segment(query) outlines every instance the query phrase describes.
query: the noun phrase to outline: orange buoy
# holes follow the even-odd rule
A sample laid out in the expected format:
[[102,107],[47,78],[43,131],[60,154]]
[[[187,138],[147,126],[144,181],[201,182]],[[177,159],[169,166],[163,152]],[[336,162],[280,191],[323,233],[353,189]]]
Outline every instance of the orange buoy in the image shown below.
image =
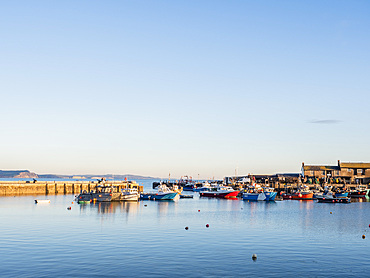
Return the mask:
[[206,227],[209,228],[209,224],[206,224]]
[[[200,212],[200,210],[197,211]],[[370,225],[369,226],[370,228]]]
[[365,235],[362,235],[362,239],[365,239]]
[[332,214],[332,212],[329,213]]

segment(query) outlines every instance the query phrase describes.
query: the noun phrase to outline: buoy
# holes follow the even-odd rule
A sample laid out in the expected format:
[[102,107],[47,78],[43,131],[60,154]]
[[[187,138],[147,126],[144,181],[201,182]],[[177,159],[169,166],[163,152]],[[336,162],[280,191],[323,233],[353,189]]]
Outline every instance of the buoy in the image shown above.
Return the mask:
[[329,213],[332,214],[332,212]]
[[144,206],[147,207],[146,203]]
[[362,235],[362,239],[365,239],[365,235]]
[[190,228],[186,227],[185,226],[185,230],[188,230]]
[[370,223],[369,226],[370,228]]
[[206,224],[206,227],[209,228],[209,224]]
[[74,203],[73,201],[72,204]]
[[71,207],[68,207],[67,210],[71,210]]
[[243,210],[243,208],[240,209]]
[[[197,211],[200,212],[200,210]],[[370,225],[369,226],[370,228]]]
[[252,260],[256,260],[257,259],[257,255],[255,254],[252,255]]

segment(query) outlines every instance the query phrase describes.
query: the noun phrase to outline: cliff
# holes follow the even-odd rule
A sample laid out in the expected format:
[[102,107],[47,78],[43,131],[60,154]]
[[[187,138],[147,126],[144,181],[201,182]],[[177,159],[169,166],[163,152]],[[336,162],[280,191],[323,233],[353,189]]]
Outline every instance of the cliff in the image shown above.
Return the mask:
[[0,178],[38,178],[38,175],[34,173],[27,170],[14,170],[6,171],[0,170]]

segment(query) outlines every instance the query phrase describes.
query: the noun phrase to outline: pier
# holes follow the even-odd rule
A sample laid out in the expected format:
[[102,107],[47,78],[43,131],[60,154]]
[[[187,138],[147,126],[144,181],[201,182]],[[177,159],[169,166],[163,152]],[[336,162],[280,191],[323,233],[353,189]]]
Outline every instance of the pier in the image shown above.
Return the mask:
[[[85,189],[88,192],[92,190],[95,190],[98,185],[103,185],[102,183],[91,181],[24,181],[0,181],[0,196],[30,195],[47,195],[70,194],[78,194]],[[114,186],[118,193],[122,188],[137,188],[139,192],[143,192],[143,186],[138,185],[136,182],[126,181],[106,181],[103,186]]]

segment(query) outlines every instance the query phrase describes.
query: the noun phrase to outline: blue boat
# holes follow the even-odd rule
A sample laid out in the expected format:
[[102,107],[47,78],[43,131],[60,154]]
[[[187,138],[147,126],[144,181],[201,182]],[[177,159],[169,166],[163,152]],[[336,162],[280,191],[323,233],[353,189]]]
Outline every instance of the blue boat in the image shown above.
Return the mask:
[[338,198],[339,197],[348,197],[348,192],[335,192],[334,194],[336,195],[334,196]]
[[143,200],[175,200],[178,195],[177,191],[172,193],[144,193],[140,194],[140,199]]
[[144,193],[140,194],[140,199],[143,200],[175,200],[179,199],[179,193],[175,191],[170,190],[165,184],[161,184],[158,188],[158,192]]
[[274,190],[273,188],[263,187],[257,187],[254,185],[252,186],[250,186],[247,190],[242,196],[243,200],[254,201],[274,201],[276,196],[277,196],[277,192],[272,191]]
[[242,197],[244,201],[245,200],[252,201],[265,200],[266,196],[265,198],[264,193],[260,193],[246,192],[248,193],[243,193]]
[[274,201],[276,196],[277,196],[277,192],[272,192],[274,191],[270,192],[272,191],[266,191],[268,192],[264,192],[264,193],[266,197],[265,201]]

